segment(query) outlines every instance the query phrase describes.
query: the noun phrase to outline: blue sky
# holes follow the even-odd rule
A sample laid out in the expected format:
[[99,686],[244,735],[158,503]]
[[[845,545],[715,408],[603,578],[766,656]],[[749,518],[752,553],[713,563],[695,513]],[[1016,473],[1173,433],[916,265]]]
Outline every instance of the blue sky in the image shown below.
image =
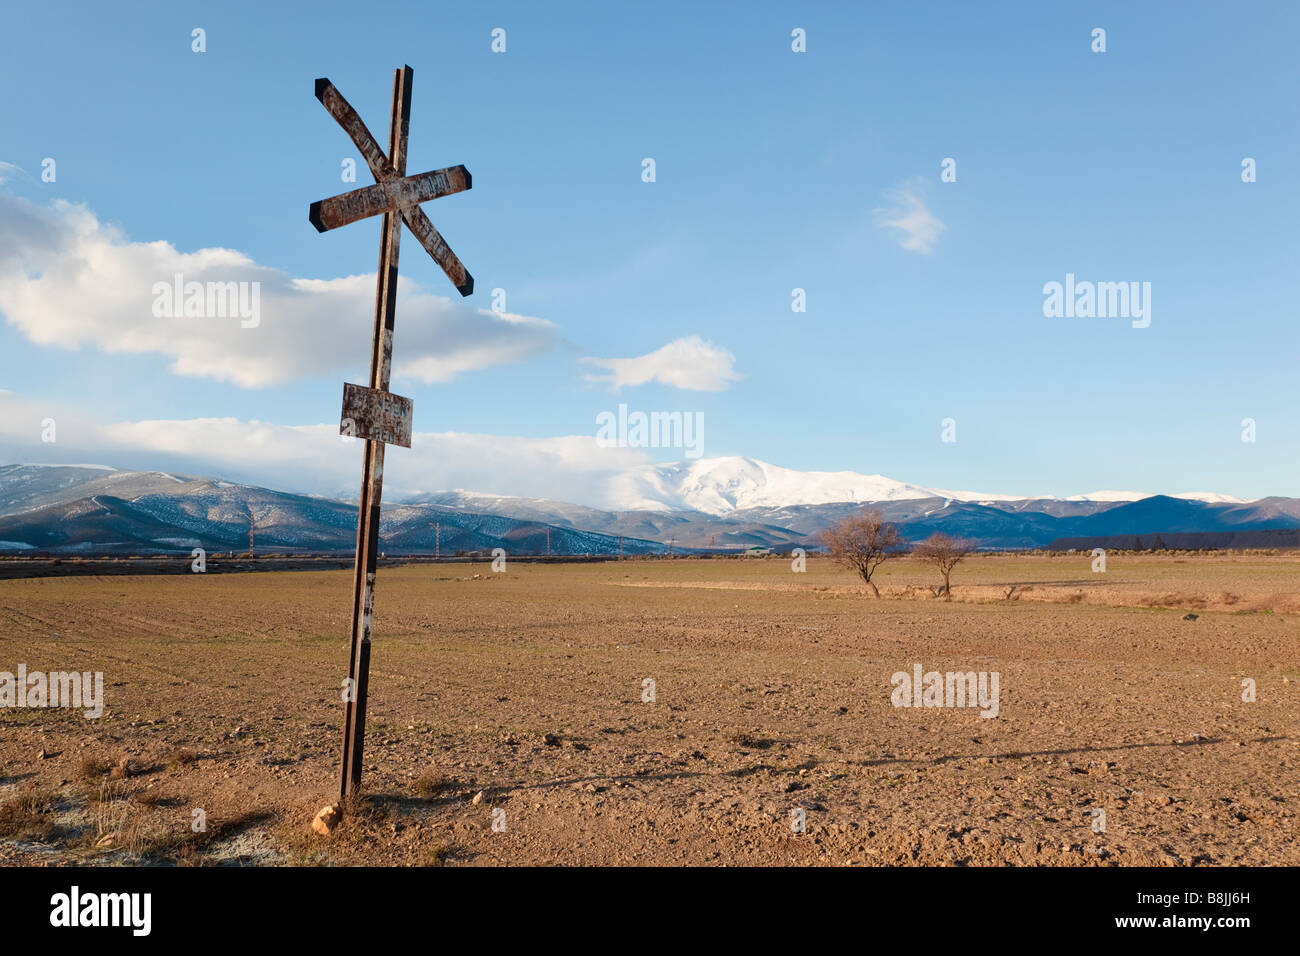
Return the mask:
[[[618,406],[704,413],[707,456],[744,455],[799,469],[875,472],[928,485],[1025,494],[1074,494],[1101,488],[1300,495],[1296,328],[1300,157],[1297,7],[1287,3],[952,4],[130,4],[24,4],[9,10],[0,40],[0,74],[8,91],[0,161],[13,165],[0,195],[37,204],[76,202],[131,243],[166,241],[182,254],[222,246],[289,277],[330,280],[374,272],[378,243],[377,219],[319,236],[306,220],[310,202],[344,191],[339,163],[357,152],[312,94],[314,78],[328,75],[375,131],[386,130],[393,68],[409,62],[415,72],[408,172],[465,163],[475,188],[423,207],[477,280],[471,306],[488,309],[493,288],[506,290],[509,311],[553,324],[549,339],[522,359],[459,372],[448,382],[395,377],[392,389],[415,400],[417,430],[535,439],[593,434],[595,414]],[[106,422],[230,418],[303,426],[337,420],[341,379],[364,380],[371,318],[364,308],[328,326],[339,365],[256,387],[171,368],[175,356],[87,339],[75,350],[32,340],[31,324],[0,323],[0,390]],[[720,389],[594,383],[585,357],[634,358],[694,336],[733,356],[737,380]],[[1042,287],[1069,272],[1083,280],[1151,282],[1151,326],[1135,330],[1126,318],[1044,318]],[[883,221],[900,201],[943,226],[927,249],[907,248]],[[429,296],[459,297],[407,232],[401,271]],[[398,307],[396,356],[418,318]],[[57,159],[57,182],[40,182],[42,158]],[[1241,182],[1242,158],[1257,160],[1258,182]],[[41,458],[10,433],[12,458]],[[956,159],[957,182],[939,181],[943,158]],[[940,421],[957,420],[957,442],[940,441]],[[807,312],[790,311],[793,288],[806,289]],[[807,31],[807,53],[791,51],[793,28]],[[1106,29],[1106,53],[1091,52],[1093,28]],[[495,27],[506,29],[506,53],[489,49]],[[642,158],[656,160],[656,182],[642,182]],[[206,30],[206,53],[191,51],[194,27]],[[1245,417],[1257,421],[1255,443],[1240,440]],[[139,450],[107,463],[144,467]]]

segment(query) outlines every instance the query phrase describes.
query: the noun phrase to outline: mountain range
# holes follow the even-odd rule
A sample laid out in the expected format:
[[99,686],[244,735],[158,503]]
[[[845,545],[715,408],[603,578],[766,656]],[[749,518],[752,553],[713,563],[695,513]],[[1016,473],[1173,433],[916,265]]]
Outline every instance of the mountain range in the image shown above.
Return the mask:
[[[853,472],[800,472],[748,458],[721,458],[642,466],[612,477],[609,490],[617,508],[453,490],[386,503],[381,524],[381,548],[398,553],[458,553],[505,548],[509,554],[655,554],[669,551],[816,548],[820,531],[869,503],[899,525],[907,540],[917,541],[937,530],[973,538],[984,548],[1084,547],[1105,538],[1111,547],[1166,545],[1192,547],[1231,541],[1234,546],[1290,546],[1300,526],[1300,498],[1271,497],[1249,502],[1205,491],[1163,495],[1108,491],[1069,497],[1025,497],[937,489]],[[104,465],[0,465],[0,552],[45,551],[71,553],[155,553],[193,549],[247,550],[251,521],[255,549],[283,551],[348,551],[355,544],[356,506],[350,501],[260,488],[209,477],[118,470]],[[1174,534],[1179,542],[1156,540]]]
[[[1046,496],[1030,499],[1014,495],[946,490],[897,481],[884,476],[842,472],[798,471],[753,459],[733,456],[673,463],[645,464],[611,478],[606,495],[613,502],[612,510],[676,510],[718,515],[758,508],[842,503],[883,502],[934,499],[986,503],[1026,500],[1053,500],[1095,502],[1131,502],[1151,495],[1137,492],[1103,491],[1061,499]],[[1240,498],[1207,492],[1185,492],[1170,497],[1221,503],[1243,503]]]

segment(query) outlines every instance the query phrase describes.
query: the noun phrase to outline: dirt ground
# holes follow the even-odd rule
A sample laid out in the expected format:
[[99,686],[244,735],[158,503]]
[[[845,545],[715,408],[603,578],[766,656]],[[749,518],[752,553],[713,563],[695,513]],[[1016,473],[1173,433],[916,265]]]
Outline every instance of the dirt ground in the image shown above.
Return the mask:
[[[1300,864],[1300,555],[1110,556],[1104,575],[1082,556],[973,558],[956,569],[952,603],[933,597],[934,571],[904,559],[883,566],[880,599],[823,557],[794,574],[789,558],[641,560],[595,564],[428,565],[382,569],[377,594],[364,798],[329,837],[312,834],[309,820],[337,791],[351,580],[350,571],[0,580],[0,669],[103,671],[106,711],[97,720],[68,709],[0,708],[0,863],[502,864],[1217,865]],[[894,707],[894,674],[927,671],[998,673],[997,717],[985,718],[978,707]]]

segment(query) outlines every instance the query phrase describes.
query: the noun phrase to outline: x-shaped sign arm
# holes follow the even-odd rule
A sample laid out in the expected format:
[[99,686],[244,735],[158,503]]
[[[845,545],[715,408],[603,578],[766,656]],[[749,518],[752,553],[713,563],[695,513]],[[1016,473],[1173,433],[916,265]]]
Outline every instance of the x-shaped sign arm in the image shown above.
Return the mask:
[[330,81],[324,78],[316,80],[315,95],[350,137],[362,155],[376,180],[376,184],[313,203],[308,217],[317,230],[322,232],[382,213],[396,212],[464,297],[473,293],[474,280],[419,206],[422,202],[473,188],[469,170],[461,165],[405,177],[395,169],[357,113]]

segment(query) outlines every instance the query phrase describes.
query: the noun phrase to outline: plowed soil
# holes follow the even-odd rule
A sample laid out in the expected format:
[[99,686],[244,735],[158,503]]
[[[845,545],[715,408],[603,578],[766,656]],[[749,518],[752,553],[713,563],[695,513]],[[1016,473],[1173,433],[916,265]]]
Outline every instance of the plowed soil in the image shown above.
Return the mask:
[[[0,864],[68,863],[445,864],[1300,865],[1300,556],[1111,556],[1104,575],[1086,557],[977,557],[957,567],[952,603],[933,596],[934,571],[903,559],[883,566],[880,599],[827,559],[809,558],[806,573],[793,573],[789,559],[647,560],[592,564],[428,565],[382,569],[378,580],[363,799],[329,837],[310,832],[312,814],[337,796],[351,571],[0,580],[0,669],[103,671],[106,711],[97,720],[68,709],[0,708]],[[894,707],[891,674],[923,671],[998,672],[998,716],[970,707]]]

